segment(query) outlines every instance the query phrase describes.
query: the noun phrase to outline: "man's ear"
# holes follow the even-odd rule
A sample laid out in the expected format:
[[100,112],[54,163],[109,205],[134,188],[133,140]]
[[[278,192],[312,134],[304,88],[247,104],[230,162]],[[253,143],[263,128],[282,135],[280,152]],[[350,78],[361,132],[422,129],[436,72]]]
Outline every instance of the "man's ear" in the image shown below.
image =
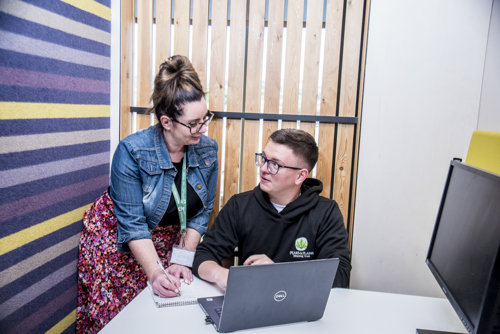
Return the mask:
[[164,129],[170,130],[171,124],[172,124],[172,120],[169,117],[165,116],[161,116],[160,119],[161,124]]
[[294,182],[298,185],[303,183],[307,178],[309,174],[308,170],[306,169],[301,169],[296,179],[296,182]]

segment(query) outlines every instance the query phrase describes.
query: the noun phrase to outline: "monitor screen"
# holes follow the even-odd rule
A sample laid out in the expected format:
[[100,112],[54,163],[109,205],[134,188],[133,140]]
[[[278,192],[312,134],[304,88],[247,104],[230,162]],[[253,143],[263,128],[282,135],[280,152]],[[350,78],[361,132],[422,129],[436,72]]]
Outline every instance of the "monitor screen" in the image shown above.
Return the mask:
[[[499,259],[500,233],[500,176],[454,161],[450,164],[450,170],[443,194],[427,258],[427,262],[432,272],[469,332],[474,333],[480,322],[484,321],[485,313],[491,313],[491,305],[484,305],[492,302],[486,298],[492,288],[498,289],[498,278],[493,273],[498,270],[496,263]],[[492,303],[498,303],[498,299]]]

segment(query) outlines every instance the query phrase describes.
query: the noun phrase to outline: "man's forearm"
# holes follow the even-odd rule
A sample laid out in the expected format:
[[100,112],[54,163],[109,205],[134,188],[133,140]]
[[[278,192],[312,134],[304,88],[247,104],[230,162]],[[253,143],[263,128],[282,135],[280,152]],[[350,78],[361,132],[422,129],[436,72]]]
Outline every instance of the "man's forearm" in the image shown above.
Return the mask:
[[198,273],[199,277],[206,281],[215,283],[221,287],[226,288],[229,271],[228,269],[222,267],[214,261],[206,261],[201,263],[198,269]]

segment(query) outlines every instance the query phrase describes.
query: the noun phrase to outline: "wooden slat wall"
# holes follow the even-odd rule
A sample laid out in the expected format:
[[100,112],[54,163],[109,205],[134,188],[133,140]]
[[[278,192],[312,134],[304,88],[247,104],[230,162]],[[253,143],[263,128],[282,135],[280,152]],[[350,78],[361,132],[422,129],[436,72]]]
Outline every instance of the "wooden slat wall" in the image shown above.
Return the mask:
[[193,7],[192,35],[192,46],[195,52],[192,52],[192,64],[197,72],[204,89],[206,92],[207,84],[207,63],[208,31],[208,26],[209,0],[193,0]]
[[[347,4],[345,17],[344,48],[342,58],[342,69],[339,116],[355,116],[358,90],[359,61],[361,44],[364,4],[364,0],[349,0]],[[333,197],[339,205],[344,217],[346,223],[349,216],[349,205],[351,186],[351,180],[353,153],[354,129],[354,125],[350,124],[339,124],[338,127],[335,166],[334,193]],[[352,234],[352,228],[348,229]]]
[[[299,96],[300,76],[302,37],[304,9],[304,4],[302,0],[288,0],[287,25],[287,34],[285,60],[285,73],[283,87],[283,105],[282,114],[297,114],[299,110]],[[282,128],[297,128],[297,122],[282,122]]]
[[174,48],[173,53],[176,54],[189,55],[189,36],[190,14],[190,0],[175,0],[174,23]]
[[[232,0],[230,15],[232,19],[230,23],[229,66],[227,93],[227,110],[238,112],[243,112],[243,96],[244,78],[246,25],[247,9],[246,0]],[[241,142],[242,120],[227,119],[226,126],[226,141],[225,154],[223,205],[233,195],[239,193],[240,160],[241,156],[240,151]]]
[[130,108],[133,104],[133,60],[134,54],[133,49],[134,43],[134,0],[122,0],[121,21],[121,54],[120,58],[121,62],[120,79],[120,138],[124,138],[132,132],[132,125]]
[[[262,82],[262,73],[264,42],[265,10],[266,0],[249,0],[248,42],[246,68],[247,74],[245,92],[245,112],[254,113],[259,113],[261,108]],[[244,120],[241,174],[241,186],[240,190],[243,192],[253,189],[257,184],[257,178],[255,162],[255,154],[259,149],[258,145],[259,131],[259,120]]]
[[[209,87],[209,110],[224,110],[225,79],[225,67],[227,27],[227,10],[228,4],[227,0],[212,0],[212,18],[211,41],[211,51]],[[221,164],[223,119],[215,119],[208,128],[208,135],[219,143],[218,160],[219,158],[219,174],[213,207],[213,211],[211,215],[209,225],[213,223],[214,217],[218,214],[220,205],[220,186],[222,175],[222,168]]]
[[[137,53],[137,103],[139,106],[148,107],[150,106],[150,98],[152,91],[152,46],[153,24],[153,2],[150,0],[140,0],[137,4],[137,19],[138,31],[137,38],[138,50],[142,50]],[[150,119],[149,115],[137,115],[137,126],[139,129],[149,127],[150,123]]]
[[[156,45],[155,63],[153,67],[155,73],[157,73],[161,64],[171,56],[171,30],[172,4],[171,0],[162,0],[156,2],[156,37],[155,41]],[[143,117],[145,116],[141,116],[141,127],[148,127],[148,120]],[[155,117],[153,122],[157,123],[158,122]]]
[[[322,88],[321,96],[320,115],[325,116],[336,116],[337,101],[340,54],[342,26],[343,8],[344,0],[329,0],[327,4],[325,30],[325,41]],[[335,139],[336,128],[335,124],[327,123],[320,123],[319,128],[318,146],[320,151],[317,167],[316,177],[322,180],[324,185],[323,196],[330,197],[332,189],[331,184],[332,175],[331,168],[334,164],[333,156]],[[347,217],[343,211],[345,223],[347,222]]]
[[[307,16],[306,21],[306,33],[304,61],[304,68],[302,88],[301,115],[316,115],[317,108],[318,88],[321,39],[322,22],[323,12],[323,0],[308,0]],[[300,128],[309,133],[314,137],[315,133],[315,123],[301,123]]]
[[[284,16],[285,0],[275,0],[269,3],[268,14],[268,37],[267,46],[266,69],[264,103],[264,113],[278,114],[279,112],[281,77],[282,52],[283,40]],[[271,134],[278,129],[278,121],[264,121],[262,135],[262,147],[265,147]]]
[[[360,117],[365,48],[368,0],[325,0],[311,0],[307,1],[307,16],[304,23],[304,0],[269,0],[266,9],[266,0],[232,0],[228,22],[228,0],[156,0],[156,45],[155,64],[151,64],[153,13],[153,0],[137,0],[138,52],[133,55],[134,0],[123,0],[122,5],[122,24],[121,137],[132,132],[130,110],[133,90],[132,59],[137,56],[137,107],[149,107],[152,87],[151,66],[157,71],[159,64],[173,54],[191,55],[191,60],[206,90],[209,110],[219,111],[275,114],[289,114]],[[270,134],[278,128],[278,120],[265,120],[261,129],[259,120],[214,118],[207,133],[219,143],[220,174],[211,222],[221,206],[234,194],[255,188],[257,181],[257,169],[254,162],[255,153],[260,151],[259,136],[264,148]],[[301,121],[300,128],[317,136],[320,153],[315,176],[324,182],[323,196],[334,198],[339,204],[352,242],[352,231],[359,132],[357,124],[316,123]],[[138,115],[137,129],[149,127],[150,116]],[[283,121],[280,128],[297,128],[297,121]],[[171,50],[171,29],[173,29],[173,50]],[[302,59],[301,50],[304,46],[306,50]],[[322,33],[326,38],[322,49]],[[284,99],[280,103],[280,92]],[[265,38],[267,28],[267,44]]]
[[[356,192],[357,172],[359,152],[359,142],[360,136],[359,125],[355,134],[355,138],[354,147],[355,147],[353,159],[353,185],[351,193],[351,198],[350,213],[348,225],[349,227],[348,231],[349,235],[349,248],[352,249],[353,233],[354,218],[355,200]],[[364,84],[364,75],[366,60],[368,29],[369,15],[365,13],[363,27],[363,34],[361,56],[361,60],[359,84],[360,89],[358,93],[358,104],[357,108],[358,110],[358,124],[361,124],[363,93],[362,95]],[[365,12],[369,11],[371,0],[366,0],[365,5]]]
[[156,2],[156,46],[155,65],[154,67],[156,72],[158,71],[161,63],[168,59],[171,55],[171,19],[172,15],[171,10],[172,5],[171,0],[162,0]]

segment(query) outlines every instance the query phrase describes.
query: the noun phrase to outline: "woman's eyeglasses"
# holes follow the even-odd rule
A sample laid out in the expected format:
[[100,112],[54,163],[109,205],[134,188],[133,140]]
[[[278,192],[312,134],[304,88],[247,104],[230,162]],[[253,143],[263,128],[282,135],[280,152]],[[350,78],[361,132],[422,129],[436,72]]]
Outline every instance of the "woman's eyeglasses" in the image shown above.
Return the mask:
[[274,175],[278,174],[279,169],[282,168],[287,168],[297,170],[302,170],[302,168],[285,166],[281,165],[276,162],[272,160],[268,160],[265,156],[262,155],[262,153],[256,153],[255,156],[255,162],[258,167],[262,167],[263,165],[267,163],[267,169],[269,173]]
[[203,126],[208,127],[208,126],[213,118],[214,114],[211,112],[209,110],[204,118],[203,122],[199,122],[186,124],[179,121],[175,119],[170,117],[171,120],[184,126],[190,129],[190,133],[193,134],[200,132]]

